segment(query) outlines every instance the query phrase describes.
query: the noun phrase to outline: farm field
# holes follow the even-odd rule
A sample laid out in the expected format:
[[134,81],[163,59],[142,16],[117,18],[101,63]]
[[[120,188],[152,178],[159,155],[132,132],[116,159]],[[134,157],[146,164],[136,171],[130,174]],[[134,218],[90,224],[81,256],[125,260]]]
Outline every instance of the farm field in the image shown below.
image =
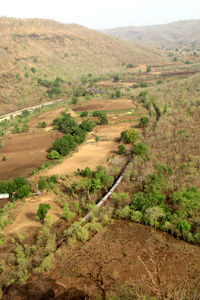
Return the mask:
[[[0,150],[0,158],[4,155],[6,156],[6,161],[0,161],[0,180],[5,180],[19,176],[27,176],[34,169],[39,167],[43,162],[47,160],[47,151],[51,144],[59,137],[63,135],[58,132],[51,131],[52,127],[51,128],[52,120],[55,118],[63,111],[63,108],[60,108],[53,111],[43,113],[29,123],[29,132],[16,134],[9,133],[7,137],[5,138],[3,147]],[[47,127],[43,129],[38,128],[38,123],[41,121],[46,121]]]
[[[110,110],[114,112],[108,116],[109,121],[109,125],[95,127],[93,132],[89,134],[84,144],[78,147],[77,152],[70,157],[64,160],[62,164],[54,167],[46,172],[47,175],[54,174],[69,174],[73,172],[78,168],[86,167],[88,165],[92,167],[95,167],[106,162],[106,158],[110,152],[117,150],[118,141],[121,132],[134,124],[135,117],[127,115],[128,112],[134,110],[135,106],[130,99],[108,100],[100,99],[85,102],[81,106],[69,111],[73,116],[78,116],[75,112],[99,110]],[[6,155],[6,161],[0,161],[0,180],[5,180],[19,176],[27,176],[33,170],[39,167],[45,161],[47,161],[47,151],[55,140],[62,136],[62,133],[54,130],[52,132],[52,122],[65,108],[60,108],[53,111],[43,113],[33,120],[29,122],[29,133],[11,134],[5,139],[4,145],[0,151],[0,156]],[[38,128],[38,123],[44,121],[48,124],[45,129]],[[130,121],[127,123],[120,124],[120,120],[124,120],[126,123],[126,117]],[[100,138],[99,143],[95,142],[95,138],[96,134]],[[115,110],[117,111],[117,115],[114,114]],[[133,124],[129,122],[133,120]]]

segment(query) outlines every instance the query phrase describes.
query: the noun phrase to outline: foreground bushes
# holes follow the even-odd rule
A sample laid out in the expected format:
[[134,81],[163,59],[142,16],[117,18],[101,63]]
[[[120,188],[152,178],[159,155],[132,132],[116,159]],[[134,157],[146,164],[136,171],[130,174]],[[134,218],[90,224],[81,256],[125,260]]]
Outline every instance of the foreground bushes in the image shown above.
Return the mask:
[[126,219],[130,219],[135,222],[143,223],[167,232],[175,236],[195,244],[200,244],[200,218],[199,214],[200,206],[200,192],[196,187],[192,187],[169,193],[169,188],[163,175],[158,173],[159,174],[152,174],[148,176],[143,185],[143,190],[138,192],[133,195],[131,202],[125,201],[121,207],[120,202],[121,194],[114,194],[112,197],[115,208],[114,215],[119,218]]

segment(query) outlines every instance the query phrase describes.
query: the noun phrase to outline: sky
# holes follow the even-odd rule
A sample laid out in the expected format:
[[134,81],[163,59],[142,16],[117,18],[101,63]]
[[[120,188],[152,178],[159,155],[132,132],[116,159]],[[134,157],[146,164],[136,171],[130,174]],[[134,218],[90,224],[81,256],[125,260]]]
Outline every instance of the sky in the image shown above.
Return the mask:
[[65,23],[76,23],[94,29],[103,29],[127,26],[137,26],[144,25],[163,24],[175,21],[193,19],[200,19],[200,0],[118,0],[0,0],[0,16],[14,17],[19,18],[40,18],[51,19]]

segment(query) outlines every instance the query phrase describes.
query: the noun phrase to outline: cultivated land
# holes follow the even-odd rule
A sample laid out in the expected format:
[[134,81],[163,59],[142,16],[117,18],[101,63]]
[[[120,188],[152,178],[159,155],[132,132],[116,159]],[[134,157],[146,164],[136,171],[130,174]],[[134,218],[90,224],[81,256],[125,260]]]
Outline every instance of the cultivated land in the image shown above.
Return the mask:
[[[200,215],[200,144],[199,123],[200,107],[199,72],[200,60],[193,49],[186,51],[180,50],[164,50],[161,55],[165,55],[168,61],[148,63],[144,60],[137,64],[127,61],[119,68],[94,78],[92,74],[85,73],[80,80],[67,86],[70,92],[65,94],[66,102],[61,107],[41,113],[29,120],[24,119],[13,122],[21,128],[24,124],[28,124],[28,132],[13,134],[14,125],[8,128],[0,127],[1,136],[0,163],[0,179],[7,179],[22,175],[26,177],[33,193],[20,200],[14,200],[18,192],[13,192],[13,204],[9,201],[0,214],[0,279],[3,299],[50,299],[95,299],[138,299],[195,300],[199,299]],[[53,142],[70,130],[73,137],[73,126],[80,129],[86,119],[99,123],[87,134],[85,140],[61,159],[55,159],[47,166],[47,157]],[[104,196],[121,173],[124,179],[100,210],[94,210],[87,222],[70,234],[67,230],[93,209],[94,205]],[[129,143],[120,139],[121,131],[135,129],[139,136],[137,140]],[[54,129],[53,120],[59,117],[64,110],[76,119],[66,118],[60,129]],[[37,213],[40,204],[50,205],[45,222],[39,220]],[[61,25],[47,20],[46,26],[53,31],[55,26],[62,37]],[[39,37],[34,35],[36,28],[40,33],[39,26],[34,19],[32,40],[45,39],[41,32]],[[106,114],[108,124],[100,124],[100,118],[92,115],[97,111],[102,115]],[[120,154],[118,147],[121,143],[127,152]],[[43,182],[42,193],[38,196],[34,195]],[[55,86],[62,85],[62,90],[66,85],[66,80],[61,84],[58,79]],[[38,126],[39,122],[46,122],[46,127],[42,128]],[[18,45],[25,35],[16,37]],[[59,39],[55,35],[51,42],[56,44]],[[86,30],[79,27],[79,34]],[[74,32],[74,27],[69,25],[70,30]],[[0,180],[0,188],[5,187]],[[81,116],[86,111],[88,116]]]

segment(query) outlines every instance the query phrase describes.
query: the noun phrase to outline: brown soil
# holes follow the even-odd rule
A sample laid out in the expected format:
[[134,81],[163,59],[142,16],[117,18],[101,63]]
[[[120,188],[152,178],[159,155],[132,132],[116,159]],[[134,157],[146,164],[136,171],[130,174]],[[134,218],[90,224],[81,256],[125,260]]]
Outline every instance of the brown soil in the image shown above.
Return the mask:
[[[53,269],[49,272],[49,276],[57,280],[66,286],[66,288],[74,287],[78,287],[90,295],[95,295],[100,292],[96,288],[94,283],[89,280],[84,281],[84,278],[77,278],[79,274],[88,272],[88,267],[93,265],[95,260],[103,265],[103,260],[109,260],[114,257],[118,259],[107,265],[103,266],[104,275],[104,279],[108,284],[108,274],[113,276],[116,280],[118,286],[130,281],[133,286],[137,284],[137,288],[151,294],[153,286],[144,264],[146,265],[151,274],[156,279],[156,271],[154,267],[154,262],[158,268],[158,273],[160,278],[161,284],[165,285],[166,291],[175,290],[175,286],[179,284],[177,289],[183,288],[185,284],[191,287],[196,283],[196,290],[200,289],[200,283],[198,279],[200,275],[199,262],[200,248],[178,240],[167,234],[157,231],[152,228],[138,224],[125,221],[116,221],[108,226],[101,232],[97,234],[88,242],[84,245],[79,243],[72,253],[68,245],[63,245],[58,254],[55,260]],[[147,287],[147,282],[151,284]]]
[[135,106],[131,100],[129,99],[105,99],[107,100],[101,99],[97,99],[99,100],[93,100],[88,103],[87,102],[82,104],[82,106],[75,108],[74,111],[81,112],[79,111],[83,111],[104,110],[117,110],[130,109],[130,110],[135,108]]
[[[62,134],[56,131],[48,131],[47,132],[47,128],[50,130],[52,129],[51,125],[53,119],[57,117],[64,108],[60,108],[53,111],[43,113],[29,123],[29,132],[25,133],[17,134],[9,134],[4,141],[4,145],[2,149],[0,149],[0,158],[5,155],[6,157],[6,161],[0,160],[0,180],[7,180],[19,176],[26,176],[33,170],[39,167],[43,162],[47,160],[47,151],[54,141],[59,138]],[[38,124],[41,121],[45,121],[48,127],[43,129],[38,128]]]

